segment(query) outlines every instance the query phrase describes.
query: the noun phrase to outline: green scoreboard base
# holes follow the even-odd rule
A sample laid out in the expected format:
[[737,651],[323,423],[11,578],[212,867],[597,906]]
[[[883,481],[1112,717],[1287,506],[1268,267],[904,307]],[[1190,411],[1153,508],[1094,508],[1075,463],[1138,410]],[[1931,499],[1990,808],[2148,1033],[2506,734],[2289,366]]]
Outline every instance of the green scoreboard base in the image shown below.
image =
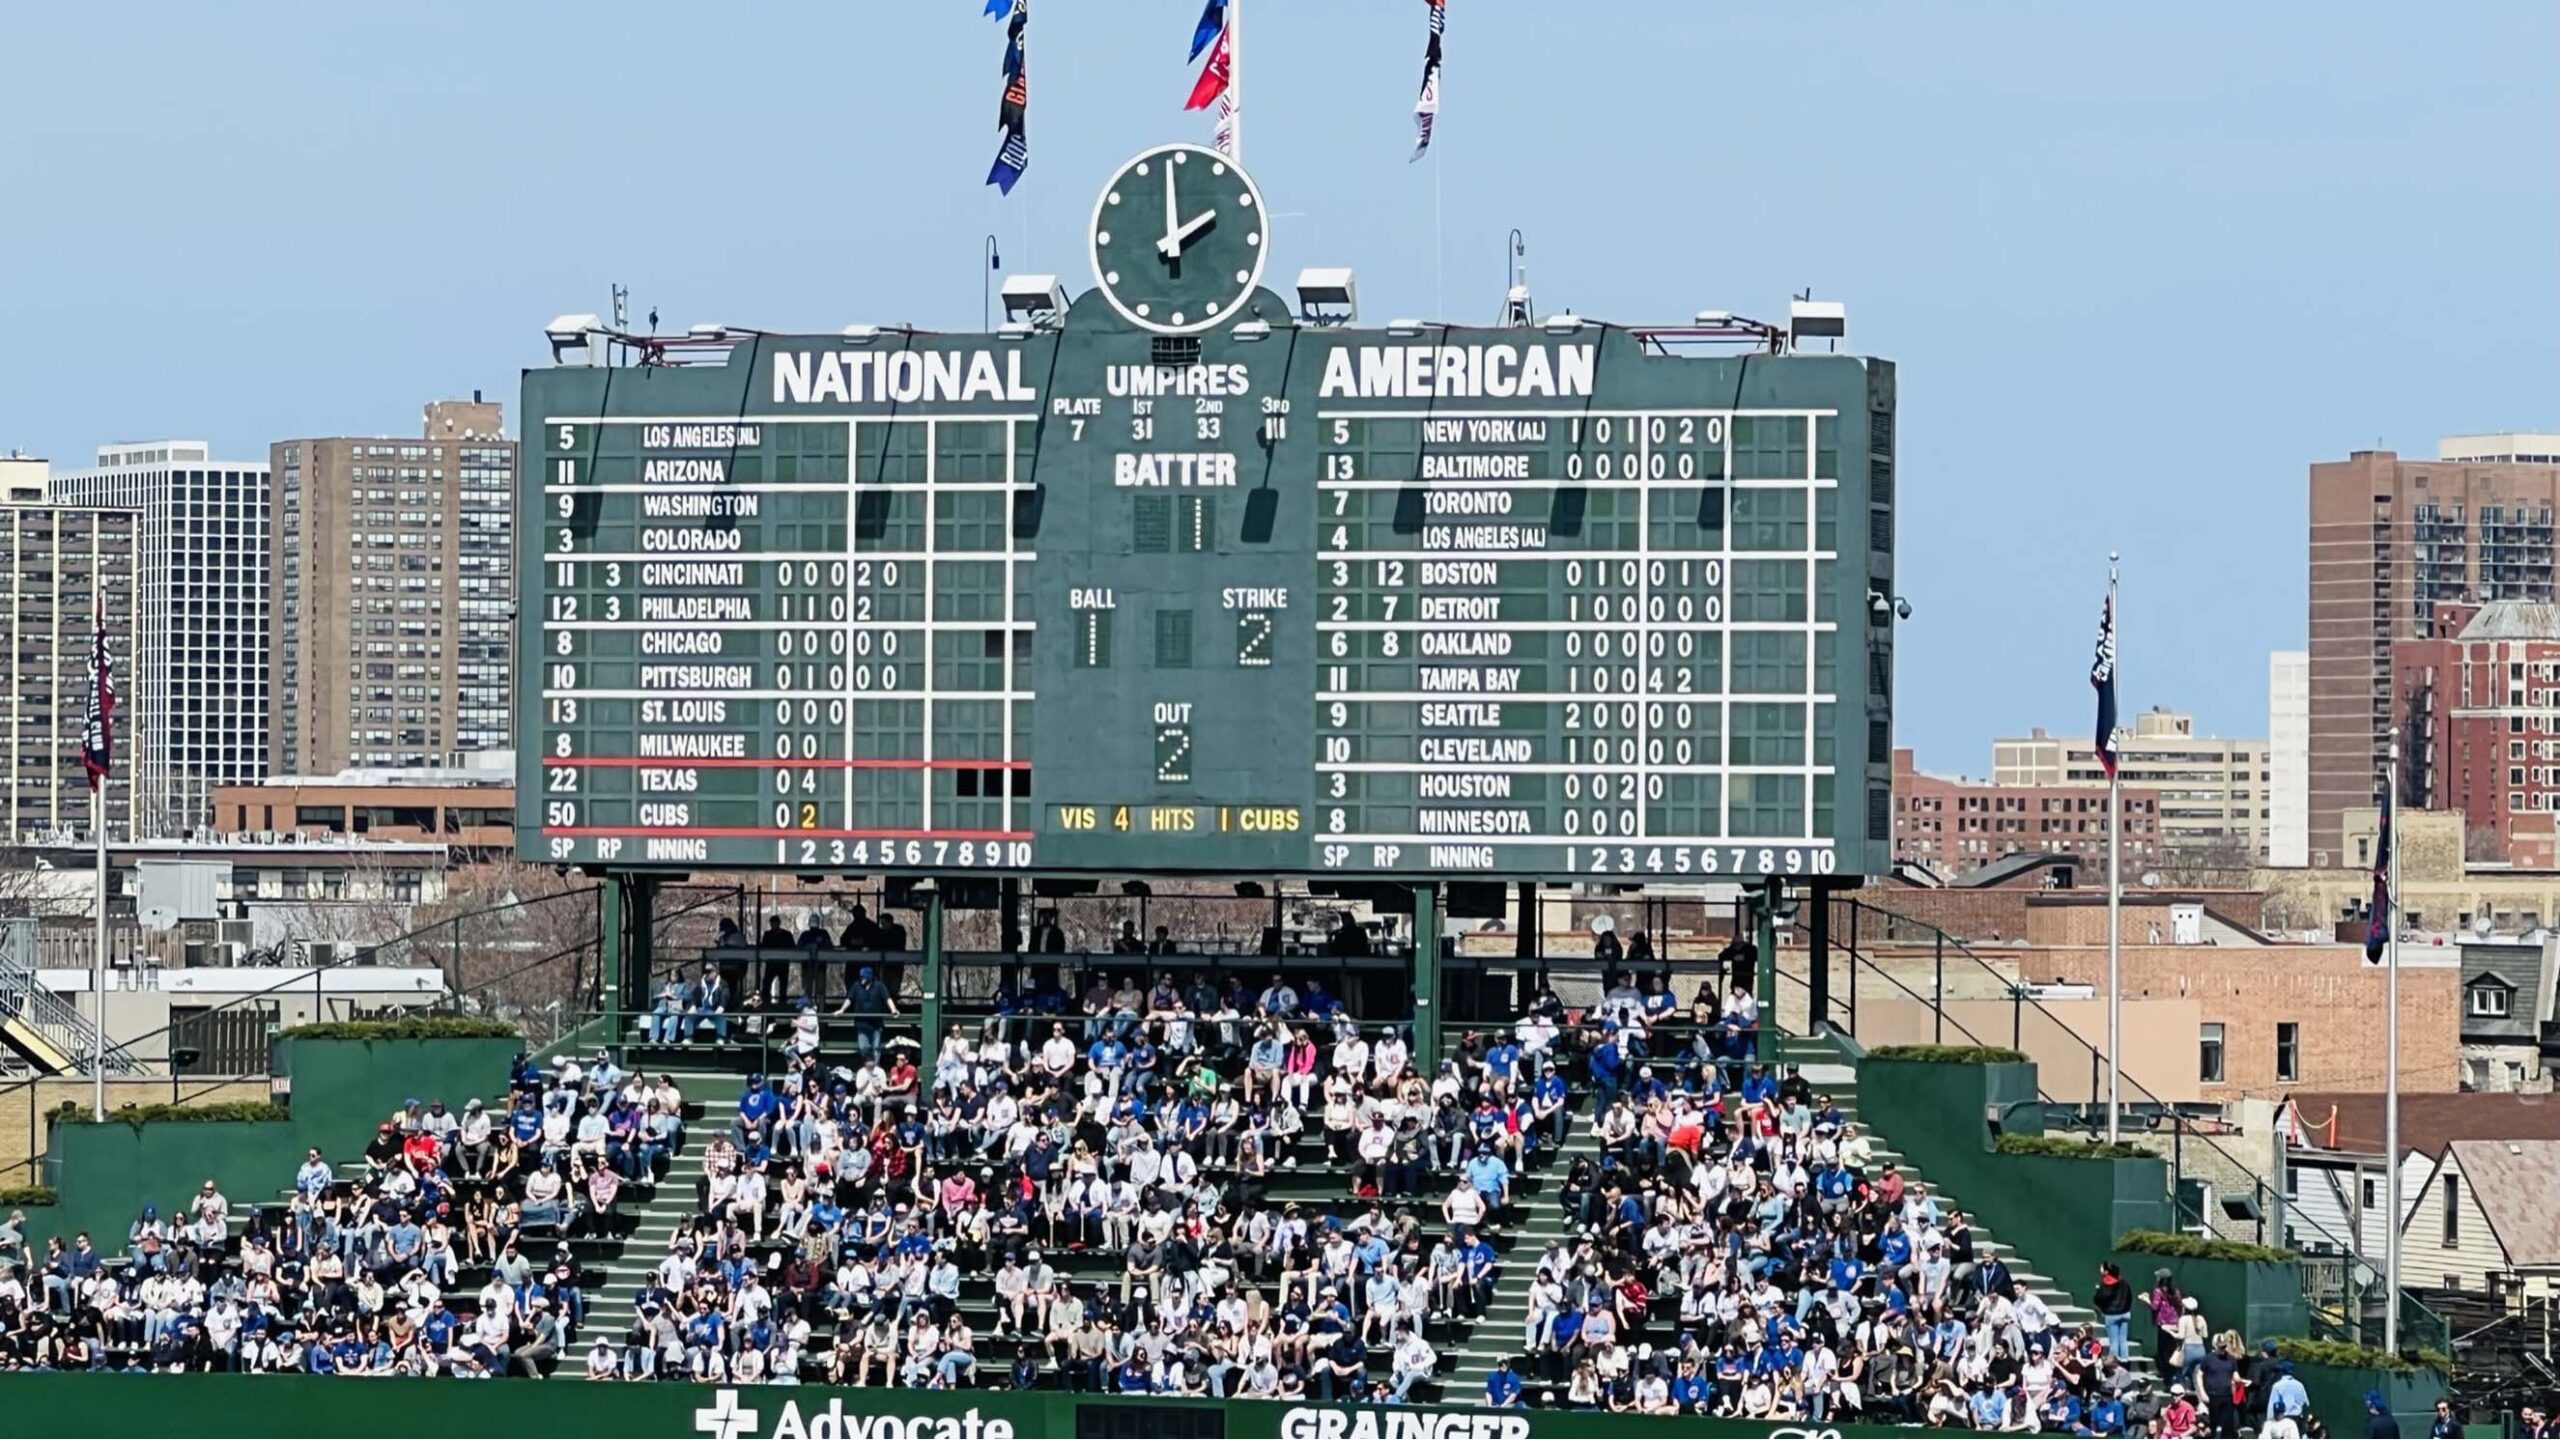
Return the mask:
[[1307,1404],[1086,1396],[1049,1392],[585,1382],[566,1364],[549,1382],[220,1375],[12,1374],[3,1381],[11,1434],[69,1437],[202,1437],[206,1440],[267,1440],[271,1437],[365,1437],[369,1440],[530,1437],[552,1440],[1032,1440],[1038,1437],[1163,1437],[1174,1440],[1529,1440],[1625,1437],[1796,1440],[1923,1433],[1893,1427],[1776,1425],[1682,1417],[1641,1417],[1579,1411]]

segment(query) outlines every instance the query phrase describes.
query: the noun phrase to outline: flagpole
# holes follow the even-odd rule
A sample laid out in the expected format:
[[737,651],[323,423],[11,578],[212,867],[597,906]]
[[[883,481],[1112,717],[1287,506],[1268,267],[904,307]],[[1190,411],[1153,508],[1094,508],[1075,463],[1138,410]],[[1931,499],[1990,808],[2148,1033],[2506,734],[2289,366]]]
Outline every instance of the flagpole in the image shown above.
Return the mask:
[[106,834],[106,811],[108,796],[104,780],[99,781],[93,806],[97,892],[96,936],[92,970],[93,1034],[93,1119],[103,1124],[106,1107],[105,1080],[105,1055],[107,1031],[105,977],[108,940],[107,910],[109,873]]
[[1241,12],[1243,0],[1228,0],[1227,13],[1228,65],[1227,97],[1229,146],[1228,159],[1237,166],[1242,166],[1242,140],[1243,108],[1241,92]]
[[[2384,1351],[2398,1355],[2402,1244],[2401,1223],[2400,1101],[2398,892],[2399,882],[2397,827],[2386,818],[2384,826],[2387,908],[2382,920],[2386,927],[2386,1065],[2385,1148],[2386,1238]],[[2385,817],[2396,807],[2400,755],[2397,739],[2391,743],[2386,774]]]
[[[2109,797],[2107,1033],[2107,1143],[2120,1142],[2121,1020],[2121,844],[2122,840],[2121,757],[2108,767]],[[2116,556],[2111,553],[2108,616],[2118,661],[2121,656],[2121,619],[2117,602]],[[2109,735],[2111,748],[2121,748],[2115,743],[2120,727]]]
[[[108,937],[109,870],[107,845],[109,776],[92,769],[90,777],[93,794],[92,812],[96,875],[96,918],[92,973],[92,1057],[93,1120],[103,1124],[106,1110],[105,1057],[107,1027],[105,978]],[[102,654],[105,645],[103,631],[105,576],[102,566],[94,598],[94,649]],[[93,661],[90,705],[103,715],[104,664],[102,658]],[[112,716],[103,716],[101,725],[112,726]]]

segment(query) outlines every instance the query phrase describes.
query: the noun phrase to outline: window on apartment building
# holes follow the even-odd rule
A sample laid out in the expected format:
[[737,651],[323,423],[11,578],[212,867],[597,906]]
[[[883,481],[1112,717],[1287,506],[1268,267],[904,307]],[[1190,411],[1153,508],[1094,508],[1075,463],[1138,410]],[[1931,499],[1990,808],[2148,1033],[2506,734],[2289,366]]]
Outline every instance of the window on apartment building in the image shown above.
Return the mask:
[[2225,1066],[2224,1026],[2216,1021],[2200,1025],[2199,1046],[2199,1080],[2204,1083],[2219,1083],[2224,1080]]
[[2506,1018],[2512,1014],[2513,992],[2501,984],[2486,981],[2469,986],[2467,1010],[2470,1015],[2477,1018]]
[[2442,1246],[2452,1248],[2459,1244],[2459,1175],[2447,1175],[2442,1178]]
[[2279,1082],[2294,1082],[2299,1080],[2299,1022],[2278,1022],[2276,1026],[2276,1077]]
[[2368,1176],[2363,1179],[2361,1185],[2361,1207],[2367,1211],[2380,1205],[2378,1179]]

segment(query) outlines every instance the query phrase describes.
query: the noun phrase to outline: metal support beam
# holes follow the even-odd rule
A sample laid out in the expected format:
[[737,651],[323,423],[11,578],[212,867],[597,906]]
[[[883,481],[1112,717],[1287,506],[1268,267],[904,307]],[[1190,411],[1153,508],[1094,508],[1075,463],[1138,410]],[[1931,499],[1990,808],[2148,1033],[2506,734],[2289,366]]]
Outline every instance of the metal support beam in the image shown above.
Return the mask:
[[1412,976],[1414,997],[1412,1054],[1416,1073],[1425,1077],[1437,1074],[1442,1056],[1442,1038],[1438,1021],[1442,991],[1440,957],[1439,884],[1427,883],[1413,886],[1415,951]]
[[1811,908],[1808,923],[1809,947],[1809,1006],[1807,1024],[1807,1035],[1819,1035],[1830,1019],[1830,893],[1816,887],[1806,900]]
[[[618,982],[628,958],[627,931],[627,888],[632,882],[629,877],[608,872],[602,879],[598,891],[598,1001],[600,1009],[609,1012],[615,1008],[615,998],[620,989]],[[622,1026],[614,1025],[611,1043],[619,1045],[624,1038]]]
[[921,1016],[920,1073],[927,1078],[936,1073],[942,1034],[944,975],[944,904],[938,888],[919,887],[923,957]]
[[1753,914],[1755,946],[1757,950],[1757,992],[1759,1019],[1755,1032],[1755,1055],[1760,1064],[1774,1066],[1776,1062],[1777,994],[1778,990],[1777,949],[1778,930],[1770,895],[1765,890],[1747,900]]

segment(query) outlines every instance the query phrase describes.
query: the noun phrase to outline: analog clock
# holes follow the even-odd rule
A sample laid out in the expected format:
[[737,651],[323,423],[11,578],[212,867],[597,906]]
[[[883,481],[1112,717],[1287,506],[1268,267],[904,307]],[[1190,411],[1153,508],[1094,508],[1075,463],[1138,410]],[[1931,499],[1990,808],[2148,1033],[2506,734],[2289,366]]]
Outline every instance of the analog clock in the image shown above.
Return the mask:
[[1206,147],[1178,143],[1147,150],[1123,165],[1098,196],[1088,237],[1096,281],[1111,305],[1133,325],[1161,334],[1195,334],[1233,318],[1251,297],[1263,273],[1269,238],[1265,208],[1255,183],[1234,162]]

